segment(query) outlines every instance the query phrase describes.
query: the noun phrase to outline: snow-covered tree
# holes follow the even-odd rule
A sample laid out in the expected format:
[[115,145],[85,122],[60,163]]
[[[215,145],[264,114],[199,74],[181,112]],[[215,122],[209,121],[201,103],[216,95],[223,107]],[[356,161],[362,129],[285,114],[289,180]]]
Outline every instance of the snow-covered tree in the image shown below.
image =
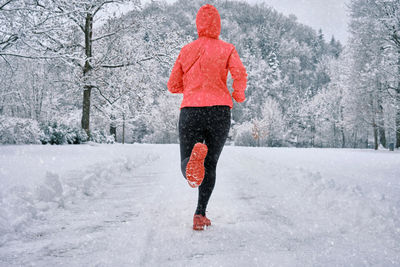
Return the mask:
[[[374,146],[376,150],[380,144],[386,146],[386,136],[394,130],[391,126],[390,117],[396,118],[398,114],[392,114],[388,119],[385,113],[391,112],[390,109],[385,109],[393,99],[391,99],[391,94],[396,95],[396,81],[388,74],[397,71],[396,64],[392,59],[397,59],[393,53],[393,36],[392,29],[387,27],[387,22],[391,15],[383,11],[387,5],[391,6],[391,1],[386,2],[361,0],[355,0],[351,2],[351,14],[352,20],[350,26],[352,35],[350,39],[349,46],[352,59],[352,67],[349,73],[349,77],[354,92],[349,96],[353,101],[353,112],[359,118],[360,124],[370,125],[373,130],[367,132],[372,132]],[[365,140],[368,142],[368,135]]]

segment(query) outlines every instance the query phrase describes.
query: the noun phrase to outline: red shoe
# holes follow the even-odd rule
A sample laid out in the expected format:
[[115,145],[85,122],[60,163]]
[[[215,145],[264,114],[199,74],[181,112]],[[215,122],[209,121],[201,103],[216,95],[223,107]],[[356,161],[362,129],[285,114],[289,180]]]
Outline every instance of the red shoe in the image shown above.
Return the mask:
[[193,218],[193,230],[204,230],[204,226],[209,226],[211,225],[211,221],[205,216],[199,215],[200,214],[195,214]]
[[201,143],[196,143],[192,150],[190,158],[186,168],[186,177],[189,184],[192,188],[194,188],[200,186],[204,178],[205,173],[204,162],[206,156],[208,151],[208,149],[206,145]]
[[205,226],[204,220],[202,215],[197,215],[195,214],[193,218],[193,230],[204,230],[204,226]]
[[203,221],[206,227],[207,226],[211,226],[211,221],[205,216],[201,216],[203,217]]

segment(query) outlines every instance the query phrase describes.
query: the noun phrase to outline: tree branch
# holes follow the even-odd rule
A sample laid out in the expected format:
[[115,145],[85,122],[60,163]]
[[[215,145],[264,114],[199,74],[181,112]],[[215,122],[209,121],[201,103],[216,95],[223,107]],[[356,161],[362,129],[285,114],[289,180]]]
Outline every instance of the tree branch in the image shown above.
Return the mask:
[[18,40],[18,36],[15,34],[10,35],[6,40],[0,42],[0,45],[6,44],[1,48],[0,52],[1,51],[3,51],[14,42]]
[[33,56],[17,54],[9,53],[0,53],[0,56],[9,56],[22,58],[33,59],[52,59],[59,58],[61,57],[51,56]]
[[102,115],[106,115],[104,116],[108,117],[108,114],[107,114],[102,110],[98,107],[96,106],[98,105],[93,105],[94,109],[95,108],[102,113],[104,114]]
[[[85,30],[83,26],[73,17],[69,14],[67,13],[68,18],[72,20],[74,22],[75,22],[78,27],[84,32],[85,32]],[[63,8],[59,7],[57,7],[61,12],[65,12]]]
[[93,17],[95,16],[98,11],[100,11],[103,6],[110,3],[117,3],[121,1],[109,0],[109,1],[105,1],[98,6],[94,11],[93,13]]
[[107,34],[104,35],[96,38],[92,39],[92,42],[94,42],[102,39],[105,38],[113,36],[118,33],[122,31],[131,28],[129,27],[124,27],[120,29],[119,29],[114,32]]
[[111,105],[113,105],[113,103],[104,95],[100,89],[101,88],[99,88],[96,86],[92,87],[95,88],[96,88],[101,96]]
[[107,34],[104,35],[96,38],[92,39],[92,43],[93,42],[100,40],[104,38],[110,37],[120,32],[118,31],[115,32]]
[[38,56],[26,55],[10,53],[1,53],[0,51],[0,56],[3,57],[7,56],[23,58],[37,60],[37,59],[44,60],[58,59],[63,60],[68,59],[73,62],[77,62],[75,63],[79,66],[81,66],[78,61],[82,59],[80,58],[60,56]]
[[2,55],[0,53],[0,57],[3,58],[3,59],[10,68],[12,71],[13,72],[14,72],[12,67],[8,60]]
[[5,6],[9,4],[13,1],[15,0],[9,0],[4,3],[5,4],[0,5],[0,10],[2,10]]
[[137,64],[140,64],[142,62],[148,61],[158,57],[161,56],[167,56],[164,54],[156,54],[150,57],[144,58],[136,61],[124,63],[113,65],[102,65],[99,67],[106,68],[111,68],[109,69],[116,68],[125,67]]

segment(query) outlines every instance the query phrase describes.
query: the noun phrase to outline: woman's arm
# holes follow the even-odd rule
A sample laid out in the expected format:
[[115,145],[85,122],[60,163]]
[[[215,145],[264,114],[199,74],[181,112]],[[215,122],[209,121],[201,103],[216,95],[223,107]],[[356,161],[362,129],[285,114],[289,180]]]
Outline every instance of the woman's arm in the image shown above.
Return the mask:
[[172,93],[183,93],[183,74],[182,66],[180,62],[181,53],[178,57],[171,72],[171,74],[169,80],[167,84],[168,90]]
[[240,59],[239,55],[234,47],[231,53],[230,57],[228,61],[228,68],[234,81],[232,86],[234,90],[232,96],[236,101],[240,103],[245,101],[245,92],[244,94],[247,84],[247,75],[246,70],[243,64]]

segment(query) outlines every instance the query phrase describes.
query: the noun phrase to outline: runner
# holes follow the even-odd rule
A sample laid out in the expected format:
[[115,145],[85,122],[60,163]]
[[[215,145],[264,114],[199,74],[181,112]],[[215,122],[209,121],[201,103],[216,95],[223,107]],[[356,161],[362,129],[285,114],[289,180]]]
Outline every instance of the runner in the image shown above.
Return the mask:
[[[196,17],[196,23],[198,35],[198,39],[188,44],[182,48],[172,70],[168,83],[168,90],[172,93],[183,93],[179,122],[179,131],[181,162],[182,173],[191,187],[199,187],[198,203],[193,220],[193,230],[203,230],[205,226],[211,225],[211,221],[206,217],[206,208],[215,184],[217,163],[228,135],[231,121],[231,110],[233,105],[232,96],[238,102],[244,102],[247,79],[247,74],[234,45],[218,39],[221,29],[221,20],[217,9],[211,5],[204,5],[199,10]],[[226,84],[228,71],[230,72],[233,79],[233,92],[231,96]]]

